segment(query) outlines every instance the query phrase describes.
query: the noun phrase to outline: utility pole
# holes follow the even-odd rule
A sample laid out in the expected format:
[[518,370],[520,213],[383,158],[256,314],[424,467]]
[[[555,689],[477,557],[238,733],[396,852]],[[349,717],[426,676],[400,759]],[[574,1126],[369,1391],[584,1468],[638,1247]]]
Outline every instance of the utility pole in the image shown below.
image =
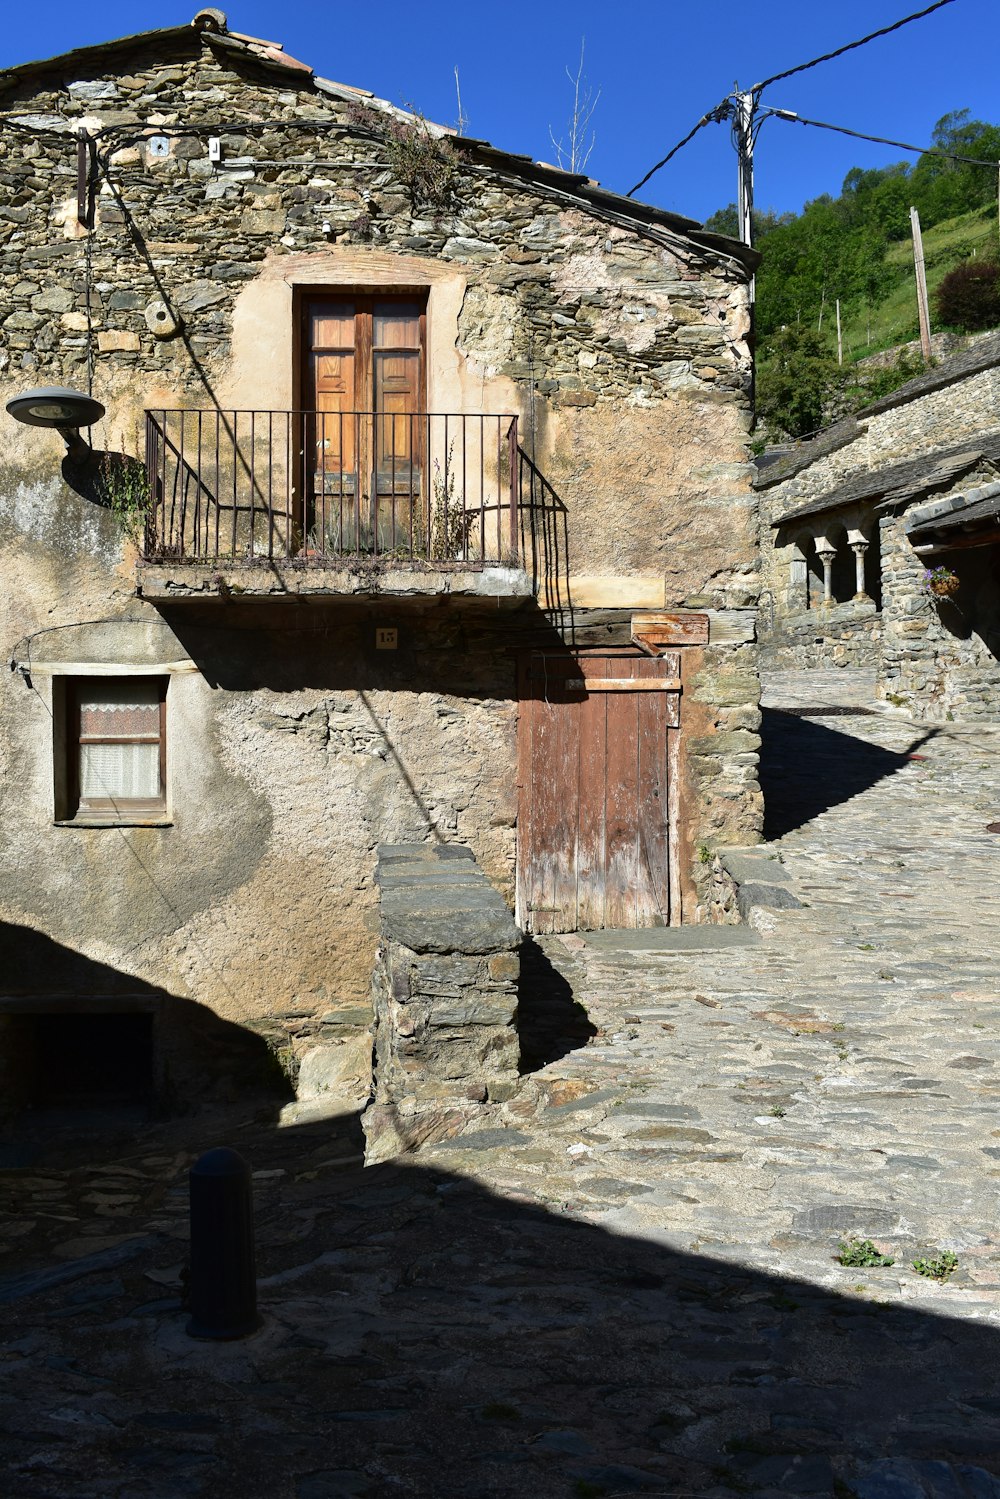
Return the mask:
[[836,299],[836,317],[837,337],[838,365],[842,366],[843,362],[842,345],[841,317],[840,312],[840,299]]
[[918,210],[911,205],[910,216],[913,239],[913,245],[922,356],[925,364],[929,364],[932,356],[929,321],[927,291],[921,231]]
[[[732,98],[732,133],[738,159],[738,231],[740,239],[749,247],[753,246],[753,128],[757,99],[753,92],[741,92],[735,82]],[[751,275],[748,284],[749,345],[752,355],[755,345],[755,276]],[[750,401],[752,410],[756,411],[756,378],[755,363],[751,357]]]
[[734,108],[734,133],[738,157],[738,230],[740,239],[748,246],[752,246],[753,182],[753,128],[756,100],[753,93],[739,91],[738,86],[734,86],[733,100]]

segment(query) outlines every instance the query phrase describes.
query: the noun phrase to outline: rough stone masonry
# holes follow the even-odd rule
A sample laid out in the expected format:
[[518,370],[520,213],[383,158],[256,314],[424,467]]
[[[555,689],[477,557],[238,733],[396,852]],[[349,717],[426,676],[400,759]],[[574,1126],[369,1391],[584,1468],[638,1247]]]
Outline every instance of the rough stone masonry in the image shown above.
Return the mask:
[[500,896],[477,869],[470,851],[455,845],[412,844],[380,847],[376,877],[381,893],[381,937],[373,981],[375,1048],[374,1101],[363,1116],[368,1160],[382,1160],[429,1139],[439,1139],[455,1133],[484,1105],[507,1102],[518,1084],[519,1043],[516,1028],[520,932]]

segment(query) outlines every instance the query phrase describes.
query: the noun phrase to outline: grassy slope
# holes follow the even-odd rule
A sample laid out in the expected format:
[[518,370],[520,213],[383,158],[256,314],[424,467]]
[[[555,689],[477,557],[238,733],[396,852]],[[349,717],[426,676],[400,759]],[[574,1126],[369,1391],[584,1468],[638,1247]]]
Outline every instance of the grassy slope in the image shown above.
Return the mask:
[[[866,313],[863,309],[842,320],[845,362],[919,337],[912,243],[908,240],[890,246],[887,259],[900,278],[883,301],[872,310],[870,346],[868,340]],[[931,300],[931,330],[936,333],[932,294],[945,273],[976,252],[981,255],[997,248],[998,225],[996,208],[990,207],[945,221],[924,231],[922,235],[929,295]]]

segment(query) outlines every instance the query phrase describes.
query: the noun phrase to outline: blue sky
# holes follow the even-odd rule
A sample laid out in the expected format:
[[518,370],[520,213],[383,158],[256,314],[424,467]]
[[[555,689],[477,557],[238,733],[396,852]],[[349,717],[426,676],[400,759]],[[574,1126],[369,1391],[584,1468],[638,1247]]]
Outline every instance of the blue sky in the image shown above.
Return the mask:
[[[742,88],[921,9],[931,0],[840,0],[836,7],[793,0],[631,0],[614,5],[604,0],[507,0],[501,5],[424,3],[324,4],[287,0],[281,5],[223,0],[231,29],[275,40],[327,77],[365,87],[396,103],[414,103],[429,117],[453,125],[457,114],[454,69],[458,65],[468,132],[508,149],[552,161],[549,127],[562,134],[571,102],[564,67],[576,64],[582,35],[586,37],[586,75],[600,95],[593,121],[597,139],[587,170],[614,191],[625,191],[739,81]],[[944,9],[854,53],[770,88],[764,98],[773,106],[877,135],[924,145],[942,114],[968,106],[973,116],[1000,123],[996,60],[1000,54],[1000,0],[955,0]],[[847,170],[904,159],[903,153],[773,119],[763,127],[757,154],[757,206],[795,210],[822,192],[837,193]],[[187,23],[198,0],[140,7],[111,0],[93,8],[52,0],[48,5],[12,7],[4,26],[0,67],[150,28]],[[735,159],[726,125],[709,125],[641,194],[649,201],[700,220],[735,197]]]

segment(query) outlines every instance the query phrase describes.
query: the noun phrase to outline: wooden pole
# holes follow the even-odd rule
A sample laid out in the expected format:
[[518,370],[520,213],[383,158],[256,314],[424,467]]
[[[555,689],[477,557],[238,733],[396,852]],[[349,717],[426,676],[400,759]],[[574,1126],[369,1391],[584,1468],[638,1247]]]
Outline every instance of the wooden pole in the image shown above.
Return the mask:
[[913,246],[922,355],[926,365],[931,362],[931,345],[926,281],[920,224],[918,210],[911,206],[910,215],[913,240]]
[[836,301],[836,316],[837,338],[838,364],[841,367],[843,362],[842,347],[842,337],[840,307],[839,297]]

